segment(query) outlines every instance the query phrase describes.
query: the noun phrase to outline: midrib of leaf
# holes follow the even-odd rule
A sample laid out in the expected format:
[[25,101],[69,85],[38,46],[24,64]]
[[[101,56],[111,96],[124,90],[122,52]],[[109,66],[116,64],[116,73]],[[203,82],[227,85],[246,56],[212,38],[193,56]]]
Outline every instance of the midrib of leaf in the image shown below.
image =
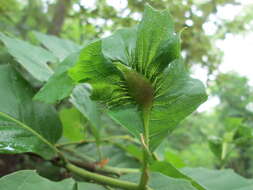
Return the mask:
[[0,115],[14,122],[20,127],[30,132],[36,136],[43,142],[49,146],[55,153],[59,153],[59,152],[54,145],[53,145],[47,140],[42,136],[34,130],[28,126],[12,117],[7,114],[3,112],[0,112]]

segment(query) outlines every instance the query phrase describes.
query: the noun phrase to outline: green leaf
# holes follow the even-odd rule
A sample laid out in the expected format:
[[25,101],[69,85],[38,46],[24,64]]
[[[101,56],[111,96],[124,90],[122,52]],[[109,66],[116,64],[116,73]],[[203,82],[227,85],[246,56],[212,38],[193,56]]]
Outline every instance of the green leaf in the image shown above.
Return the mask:
[[253,180],[246,179],[238,175],[231,170],[223,170],[217,171],[219,170],[213,170],[202,168],[185,168],[181,171],[195,180],[200,184],[204,186],[208,190],[249,190],[253,189]]
[[225,128],[227,132],[235,132],[242,124],[243,120],[242,118],[232,117],[227,117],[226,119],[225,117],[224,123],[226,128]]
[[[120,144],[119,145],[121,146],[116,145],[116,142],[115,145],[107,144],[102,144],[100,148],[103,156],[104,158],[108,158],[109,160],[107,166],[110,166],[124,168],[139,168],[140,166],[139,162],[125,151],[125,146]],[[94,162],[100,159],[96,149],[95,144],[86,144],[88,145],[80,146],[78,147],[77,151],[82,155],[91,157],[94,160],[90,160]]]
[[136,44],[137,32],[137,27],[131,27],[133,28],[122,29],[115,32],[115,34],[104,39],[102,39],[102,51],[104,56],[112,61],[119,61],[122,63],[129,65],[129,66],[133,64],[134,58],[134,53]]
[[75,85],[75,83],[68,75],[68,69],[74,65],[78,59],[79,53],[74,53],[69,56],[61,63],[59,65],[56,69],[54,74],[50,77],[48,81],[40,90],[35,96],[34,99],[36,100],[43,101],[43,102],[51,104],[61,100],[69,96],[71,93]]
[[69,70],[69,74],[72,79],[77,82],[89,82],[93,87],[93,99],[108,99],[111,95],[114,88],[112,83],[116,82],[119,78],[117,69],[113,65],[112,63],[105,59],[102,53],[102,40],[94,41],[82,49],[80,54],[79,59],[74,67]]
[[[199,105],[205,101],[207,97],[205,91],[203,84],[198,80],[190,78],[182,60],[179,59],[172,62],[166,69],[163,74],[161,79],[160,90],[157,96],[154,100],[153,105],[151,112],[150,119],[150,146],[152,150],[155,150],[165,137],[167,137],[169,132],[173,131],[180,121],[181,121],[195,110]],[[141,112],[136,108],[126,107],[120,107],[120,109],[110,111],[109,114],[116,122],[129,129],[130,132],[138,138],[140,137],[140,133],[143,133],[143,124],[141,116]]]
[[[150,178],[149,185],[152,189],[157,190],[198,190],[192,186],[191,183],[186,180],[182,179],[178,179],[172,178],[156,172],[152,173],[151,172]],[[120,179],[127,180],[138,183],[139,178],[140,174],[136,173],[137,174],[129,174],[122,177]]]
[[196,110],[199,105],[206,101],[207,97],[204,85],[198,80],[189,77],[188,73],[185,68],[185,66],[181,59],[177,59],[170,64],[165,70],[162,76],[160,90],[155,98],[153,106],[150,117],[150,127],[151,149],[155,149],[168,134],[168,132],[171,132],[179,123],[181,121],[195,110]]
[[21,40],[7,37],[7,36],[1,33],[0,34],[0,40],[2,40],[8,49],[9,53],[31,74],[34,78],[40,81],[47,81],[49,77],[53,74],[53,72],[49,66],[46,64],[49,62],[55,62],[58,60],[51,53],[44,49],[40,47],[35,46]]
[[222,143],[223,143],[221,139],[217,137],[212,137],[214,138],[210,138],[208,141],[208,144],[210,149],[215,156],[219,159],[222,159]]
[[243,145],[251,144],[253,141],[253,129],[249,126],[241,125],[236,132],[236,134],[234,136],[234,143],[240,146],[245,146]]
[[131,155],[139,161],[142,162],[143,158],[143,152],[140,147],[137,146],[133,144],[131,144],[127,146],[126,145],[125,149],[127,153]]
[[71,54],[80,50],[81,47],[73,42],[69,40],[59,38],[55,36],[49,35],[44,34],[39,32],[34,32],[35,35],[37,39],[38,40],[58,58],[59,58],[60,61],[62,61]]
[[0,89],[5,89],[0,91],[0,153],[13,153],[34,152],[49,160],[55,153],[51,145],[57,142],[57,140],[61,137],[62,131],[61,125],[54,107],[31,101],[34,94],[32,89],[26,81],[9,65],[0,65]]
[[92,132],[96,139],[99,140],[100,137],[99,132],[102,123],[101,120],[101,114],[99,110],[99,108],[96,102],[92,101],[90,98],[89,86],[87,85],[80,85],[76,86],[71,96],[70,102],[79,110],[90,123],[91,125]]
[[[124,29],[117,32],[110,37],[93,43],[82,50],[82,54],[77,64],[70,70],[70,74],[73,79],[78,82],[84,81],[91,84],[96,95],[96,100],[105,101],[111,107],[118,107],[110,110],[109,115],[118,123],[128,128],[130,132],[138,138],[143,131],[142,107],[151,107],[149,132],[150,148],[153,152],[166,136],[175,129],[177,125],[207,99],[204,86],[199,80],[190,78],[187,70],[180,56],[180,36],[175,34],[172,20],[168,11],[159,11],[155,10],[149,6],[146,6],[143,18],[137,29],[137,40],[134,47],[135,38],[134,29]],[[107,102],[105,96],[109,97]]]
[[70,141],[74,141],[74,142],[83,140],[84,138],[85,133],[84,129],[85,119],[84,119],[82,114],[76,109],[75,108],[71,108],[69,109],[65,108],[65,109],[60,110],[59,114],[63,127],[63,136],[69,140]]
[[77,190],[107,190],[105,188],[99,185],[95,184],[87,183],[83,182],[79,182],[78,184],[77,182]]
[[[113,120],[117,123],[124,127],[125,127],[134,135],[138,138],[140,137],[140,133],[143,133],[143,123],[141,118],[141,114],[137,109],[136,107],[123,107],[125,108],[120,107],[120,109],[114,109],[109,111],[108,113]],[[129,119],[130,118],[132,119]]]
[[161,66],[164,68],[172,61],[167,59],[173,58],[166,55],[166,59],[159,63],[155,62],[154,63],[154,59],[162,52],[166,49],[166,51],[170,51],[170,44],[166,42],[171,40],[173,35],[174,29],[174,25],[171,17],[168,10],[160,11],[154,9],[150,6],[148,4],[145,8],[143,18],[141,22],[138,27],[137,35],[136,52],[136,56],[137,64],[146,72],[148,70],[155,69],[151,67],[159,68]]
[[184,164],[183,158],[182,158],[177,154],[171,150],[166,150],[164,153],[165,161],[169,162],[170,163],[174,166],[178,168],[186,167],[185,166],[185,162]]
[[171,164],[167,162],[163,162],[157,161],[153,163],[152,164],[150,167],[151,170],[155,172],[159,172],[167,176],[175,178],[184,179],[185,179],[191,182],[191,183],[196,189],[201,190],[206,190],[206,188],[205,188],[193,179],[189,177],[181,172]]
[[3,190],[33,190],[37,189],[50,190],[54,189],[55,190],[73,190],[74,185],[75,183],[72,179],[68,179],[58,182],[54,182],[40,176],[34,171],[30,170],[22,170],[5,176],[1,178],[0,179],[0,189]]
[[42,190],[75,190],[105,190],[105,188],[99,185],[84,182],[80,182],[76,183],[73,179],[67,179],[60,181],[54,182],[56,181],[51,181],[38,175],[35,171],[31,170],[22,170],[5,176],[1,178],[0,179],[0,189],[3,190],[33,190],[37,189]]
[[[178,34],[173,34],[168,40],[162,43],[160,48],[154,60],[154,63],[158,63],[159,67],[157,71],[158,73],[162,72],[167,66],[169,62],[170,63],[174,60],[180,58],[181,45],[180,42],[181,42],[180,35]],[[157,68],[153,66],[153,70],[155,70]]]
[[92,79],[96,79],[96,82],[106,81],[110,82],[114,81],[114,75],[116,72],[115,68],[111,63],[106,60],[102,53],[101,45],[102,47],[101,39],[97,41],[93,42],[88,45],[82,49],[78,61],[74,67],[70,69],[69,74],[74,80],[78,82],[83,81],[88,81]]

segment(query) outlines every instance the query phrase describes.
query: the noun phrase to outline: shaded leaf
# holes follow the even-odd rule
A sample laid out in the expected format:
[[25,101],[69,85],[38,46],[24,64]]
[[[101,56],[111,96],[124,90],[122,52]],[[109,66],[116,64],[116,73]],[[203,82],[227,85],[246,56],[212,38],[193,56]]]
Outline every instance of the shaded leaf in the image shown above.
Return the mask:
[[171,132],[179,123],[181,121],[195,110],[196,110],[199,105],[206,101],[207,97],[204,85],[198,80],[189,77],[188,73],[185,68],[185,66],[181,59],[179,59],[172,62],[165,70],[162,77],[162,83],[157,97],[155,98],[150,118],[150,127],[151,149],[155,149],[168,134],[168,132]]
[[[139,162],[134,158],[128,154],[125,150],[125,146],[123,145],[119,147],[119,146],[107,144],[102,144],[100,148],[103,156],[104,158],[108,158],[109,159],[108,166],[118,167],[125,168],[139,168],[140,166]],[[96,148],[94,144],[86,144],[88,145],[78,147],[78,149],[77,149],[79,153],[90,157],[94,159],[93,161],[99,160],[99,156],[98,156]]]
[[83,117],[83,116],[78,110],[74,108],[70,108],[70,109],[65,108],[65,109],[60,110],[59,114],[63,127],[63,136],[69,140],[70,141],[74,141],[74,142],[83,140],[84,138],[85,132],[84,128],[85,120]]
[[78,183],[77,184],[77,190],[107,190],[105,188],[99,185],[90,183],[80,182]]
[[0,91],[0,152],[5,153],[11,153],[34,152],[48,159],[54,155],[54,151],[50,147],[50,143],[53,144],[61,137],[62,131],[61,125],[54,107],[31,101],[34,93],[32,89],[26,81],[9,65],[0,65],[0,89],[5,89]]
[[151,170],[155,172],[159,172],[167,176],[175,178],[184,179],[185,179],[191,182],[191,183],[196,189],[201,190],[207,190],[201,185],[197,183],[199,182],[197,182],[186,175],[184,174],[176,168],[171,164],[167,162],[155,161],[157,162],[152,163],[151,167],[150,165]]
[[42,101],[46,103],[50,103],[51,104],[61,100],[69,96],[71,93],[75,85],[75,83],[68,75],[68,69],[74,65],[78,59],[79,53],[74,53],[69,56],[61,63],[59,65],[56,69],[54,74],[50,77],[48,81],[40,90],[35,96],[34,99],[37,100]]
[[50,190],[54,189],[55,190],[73,190],[74,185],[75,183],[72,179],[68,179],[58,182],[54,182],[40,176],[34,171],[32,170],[22,170],[5,176],[1,178],[0,179],[0,189],[3,190],[32,190],[37,189]]
[[48,49],[57,57],[58,57],[60,61],[64,60],[66,57],[75,52],[79,50],[80,50],[81,47],[73,42],[69,40],[59,38],[55,36],[49,35],[44,34],[39,32],[34,32],[35,35],[37,39],[38,40]]
[[138,27],[137,33],[136,54],[136,59],[138,66],[147,72],[148,68],[150,71],[153,67],[157,68],[161,66],[165,68],[167,64],[169,64],[171,60],[167,60],[171,58],[166,56],[166,60],[159,63],[154,62],[155,57],[160,53],[158,52],[164,52],[160,49],[166,49],[162,46],[164,46],[166,41],[170,40],[173,34],[174,30],[174,25],[171,17],[168,10],[160,11],[154,9],[150,6],[146,5],[145,8],[142,20]]
[[1,178],[0,179],[0,189],[3,190],[33,190],[37,189],[46,190],[77,190],[105,190],[105,188],[99,185],[90,183],[83,182],[79,182],[77,183],[72,179],[67,179],[60,181],[54,182],[56,181],[51,181],[38,175],[35,171],[31,170],[22,170],[5,176]]
[[200,184],[204,186],[208,190],[249,190],[253,189],[253,180],[246,179],[238,175],[231,170],[223,170],[217,171],[219,170],[213,170],[202,168],[185,168],[181,171],[195,180]]
[[219,159],[222,159],[222,141],[221,139],[217,137],[212,137],[214,138],[210,138],[208,141],[208,144],[210,149],[215,156]]
[[[155,173],[151,173],[149,184],[150,187],[155,190],[197,190],[191,184],[191,183],[186,180],[181,179],[177,179],[169,177],[159,173],[153,172]],[[120,177],[124,180],[127,180],[138,183],[139,177],[140,179],[140,174],[136,173],[137,174],[129,174],[122,177]]]
[[116,31],[113,35],[106,38],[102,40],[102,49],[103,55],[113,61],[119,61],[122,63],[129,65],[129,66],[133,64],[134,60],[134,54],[136,43],[137,27],[133,27],[131,28],[123,29]]
[[77,86],[76,86],[71,97],[70,101],[84,116],[89,122],[91,126],[92,132],[96,139],[99,140],[100,136],[99,131],[101,127],[101,112],[100,114],[99,108],[96,102],[92,101],[90,98],[90,94],[88,85],[79,85]]
[[53,74],[53,72],[49,66],[46,64],[49,62],[56,62],[57,58],[55,57],[49,52],[41,47],[35,46],[21,40],[8,37],[0,32],[0,40],[2,40],[7,48],[9,52],[34,78],[40,81],[47,81],[49,77]]
[[110,62],[106,61],[105,57],[103,56],[101,47],[102,45],[101,40],[100,40],[93,42],[88,45],[82,49],[78,61],[74,67],[70,69],[69,74],[74,80],[78,82],[83,81],[88,81],[92,79],[96,79],[96,82],[105,81],[114,81],[114,76],[113,75],[116,71],[114,67]]
[[140,113],[136,108],[127,107],[123,109],[122,108],[113,110],[110,110],[108,113],[114,121],[115,121],[119,124],[125,127],[134,135],[138,138],[140,137],[140,133],[143,133],[143,124]]
[[164,153],[165,160],[170,163],[177,168],[180,168],[185,167],[185,162],[184,164],[183,158],[182,158],[177,154],[170,150],[166,150]]

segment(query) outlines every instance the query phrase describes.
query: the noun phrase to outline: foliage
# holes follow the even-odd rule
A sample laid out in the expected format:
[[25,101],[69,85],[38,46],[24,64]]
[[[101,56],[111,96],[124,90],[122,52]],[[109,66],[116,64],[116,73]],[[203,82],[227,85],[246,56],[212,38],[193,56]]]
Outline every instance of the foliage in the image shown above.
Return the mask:
[[[198,36],[191,34],[201,30],[202,24],[207,21],[213,10],[208,3],[194,3],[196,9],[204,13],[200,18],[193,9],[193,4],[183,4],[176,1],[170,2],[170,12],[175,18],[175,24],[167,10],[158,11],[150,6],[145,7],[143,17],[138,25],[133,26],[137,21],[131,14],[142,12],[144,8],[142,1],[128,1],[129,17],[123,20],[118,18],[118,14],[123,14],[124,10],[117,13],[114,7],[108,6],[106,1],[101,1],[101,5],[92,10],[77,2],[71,2],[79,7],[80,11],[74,11],[69,4],[65,4],[58,0],[56,4],[48,2],[46,10],[41,10],[42,0],[30,1],[26,4],[16,2],[17,6],[10,7],[0,2],[0,12],[4,11],[4,21],[1,27],[9,26],[8,22],[16,23],[10,28],[5,28],[5,32],[10,32],[26,40],[21,40],[7,34],[0,33],[0,39],[6,48],[1,50],[0,81],[0,168],[3,155],[16,154],[26,160],[20,168],[37,168],[37,173],[33,170],[21,170],[0,178],[0,189],[32,189],[36,188],[51,189],[136,189],[215,190],[232,189],[239,190],[250,190],[253,186],[252,180],[243,178],[230,170],[212,170],[201,168],[185,168],[185,166],[201,161],[212,153],[217,158],[205,160],[205,164],[218,168],[229,167],[230,163],[248,163],[252,138],[252,112],[249,108],[252,100],[252,91],[246,79],[232,74],[220,74],[210,89],[213,95],[218,96],[222,103],[210,114],[194,114],[181,124],[179,123],[206,100],[205,86],[198,80],[190,77],[187,64],[200,63],[208,67],[211,73],[221,58],[212,45],[212,38],[200,31]],[[55,15],[52,8],[62,5],[68,14],[61,15],[65,20],[65,24],[55,29],[48,29],[50,19]],[[89,23],[90,18],[96,18],[106,14],[106,19],[112,19],[114,24],[109,27],[105,25],[96,26]],[[178,33],[189,19],[193,21],[194,27],[191,32]],[[132,27],[118,30],[111,36],[94,40],[102,36],[105,31],[115,29],[122,26]],[[44,31],[63,31],[57,35],[71,37],[74,42],[51,35],[46,35]],[[163,9],[167,1],[149,1],[152,6]],[[22,16],[16,15],[14,20],[9,20],[8,15],[22,9]],[[217,5],[224,5],[235,1],[216,1]],[[249,176],[246,167],[236,171]],[[87,16],[85,20],[79,15],[85,11]],[[192,151],[199,152],[197,158],[192,155]],[[184,13],[190,12],[190,18],[186,19]],[[236,22],[231,29],[238,31]],[[29,33],[33,28],[41,32]],[[183,124],[173,135],[170,133]],[[233,154],[240,154],[238,161]],[[216,38],[223,38],[221,32]],[[81,45],[74,43],[81,40]],[[79,26],[72,22],[80,22]],[[201,46],[200,40],[206,45]],[[239,83],[240,87],[233,85]],[[169,141],[165,141],[169,135]],[[202,57],[207,56],[207,60]],[[86,25],[81,24],[85,21]]]

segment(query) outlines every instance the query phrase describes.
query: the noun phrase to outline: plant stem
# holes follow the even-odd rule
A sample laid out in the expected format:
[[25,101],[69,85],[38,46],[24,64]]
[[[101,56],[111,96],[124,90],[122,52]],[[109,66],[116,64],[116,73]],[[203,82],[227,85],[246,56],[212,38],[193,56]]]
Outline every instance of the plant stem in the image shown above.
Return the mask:
[[143,111],[143,119],[144,129],[144,133],[143,138],[141,135],[143,147],[143,166],[142,173],[139,185],[139,190],[146,190],[147,188],[149,177],[149,123],[150,109],[148,108],[144,108]]
[[[129,173],[136,173],[140,171],[138,169],[128,168],[122,168],[107,166],[103,166],[105,167],[94,167],[95,172],[102,173],[108,173],[118,175],[118,176]],[[79,153],[71,149],[63,148],[61,149],[66,152],[80,160],[83,163],[87,165],[95,165],[95,161],[96,162],[94,159],[87,156]]]
[[[122,135],[124,136],[114,136],[106,138],[101,139],[100,141],[103,142],[110,142],[110,141],[118,139],[127,140],[134,143],[137,143],[137,139],[136,141],[133,137],[126,135]],[[94,143],[97,141],[94,139],[85,139],[87,140],[83,140],[74,142],[70,142],[56,145],[57,147],[61,147],[74,145],[78,145],[88,143]]]
[[75,166],[75,165],[68,163],[66,164],[66,168],[74,173],[75,173],[87,179],[96,181],[97,182],[103,184],[113,186],[111,187],[116,187],[128,190],[139,190],[139,188],[138,184],[117,179],[105,176],[90,172],[81,168]]

